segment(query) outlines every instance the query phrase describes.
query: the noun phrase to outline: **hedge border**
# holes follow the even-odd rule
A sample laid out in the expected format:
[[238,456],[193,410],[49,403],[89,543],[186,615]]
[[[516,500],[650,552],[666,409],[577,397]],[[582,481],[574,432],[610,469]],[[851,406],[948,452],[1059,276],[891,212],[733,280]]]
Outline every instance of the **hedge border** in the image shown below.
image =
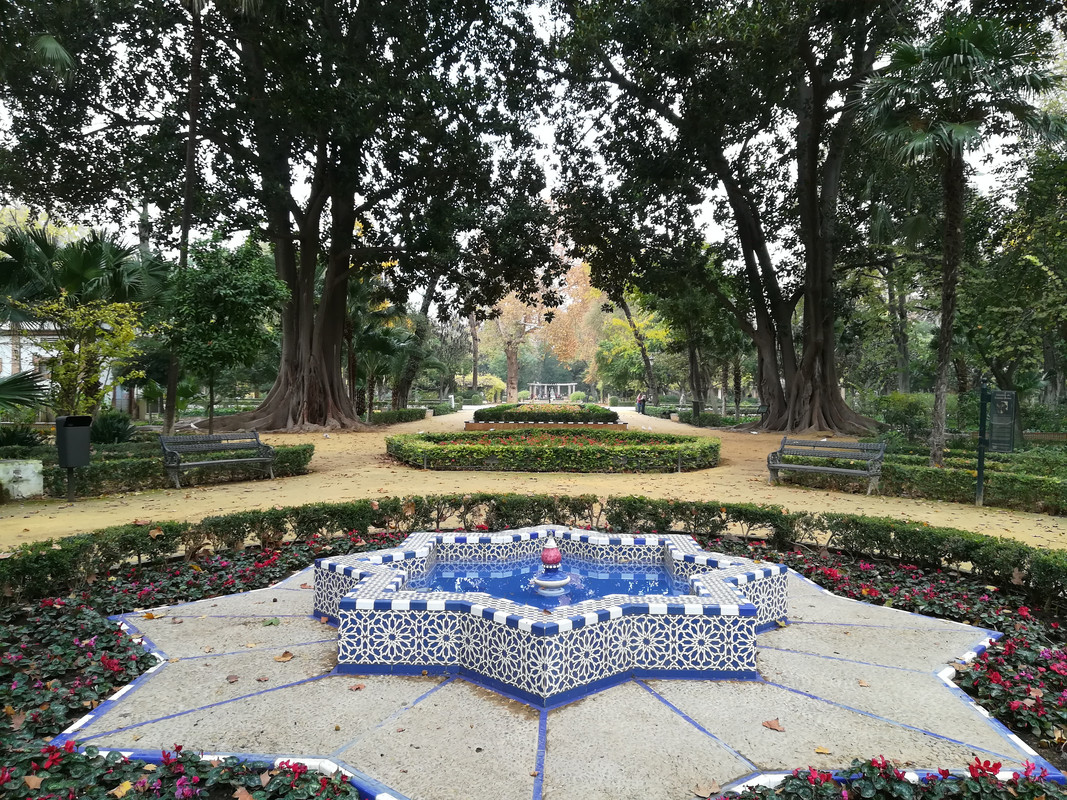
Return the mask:
[[[161,453],[149,458],[108,457],[94,452],[94,458],[89,465],[75,469],[75,494],[80,497],[90,497],[122,492],[172,488],[172,480],[165,471]],[[182,477],[189,485],[210,484],[263,477],[263,468],[235,464],[224,467],[199,468],[187,471]],[[274,477],[288,477],[306,473],[314,451],[314,444],[275,447]],[[53,463],[43,463],[42,474],[46,497],[66,497],[66,470]],[[206,458],[225,459],[229,454],[206,454]]]
[[[550,445],[438,444],[440,440],[489,439],[513,436],[513,432],[485,432],[461,434],[400,434],[386,439],[386,452],[407,464],[425,469],[444,470],[479,470],[536,472],[625,473],[674,471],[681,472],[710,468],[719,464],[720,440],[710,437],[694,437],[596,430],[581,430],[573,433],[592,439],[623,437],[635,439],[634,443],[625,445]],[[644,444],[641,439],[671,439],[679,441],[664,444]]]
[[[974,503],[977,470],[946,467],[930,467],[887,460],[883,463],[878,493],[884,495],[937,500],[960,503]],[[1067,481],[994,468],[987,471],[984,477],[984,505],[1061,516],[1067,514]],[[861,483],[847,476],[819,473],[797,473],[785,472],[784,477],[787,483],[815,488],[848,491],[866,490],[865,480]],[[801,460],[805,463],[824,463],[829,465],[841,460],[829,459],[792,459],[786,461]]]
[[551,523],[608,530],[624,534],[675,531],[691,534],[706,545],[728,532],[728,525],[738,526],[744,535],[769,538],[780,550],[804,542],[836,548],[856,557],[894,558],[924,567],[957,569],[969,563],[971,572],[991,584],[1026,594],[1032,606],[1062,606],[1067,588],[1067,550],[1042,550],[1017,541],[918,522],[850,514],[789,512],[780,506],[659,499],[640,496],[536,495],[477,493],[383,498],[246,511],[205,518],[198,522],[165,522],[116,526],[88,533],[20,545],[0,561],[0,588],[4,602],[10,602],[77,591],[101,575],[129,562],[177,557],[193,558],[206,546],[218,551],[239,549],[252,540],[269,549],[285,538],[307,539],[381,530],[401,536],[413,531],[441,529],[456,521],[465,530],[485,529],[494,530]]
[[618,413],[594,404],[579,404],[580,411],[563,410],[560,406],[554,406],[550,404],[503,404],[491,407],[476,409],[473,414],[473,420],[477,422],[618,422]]

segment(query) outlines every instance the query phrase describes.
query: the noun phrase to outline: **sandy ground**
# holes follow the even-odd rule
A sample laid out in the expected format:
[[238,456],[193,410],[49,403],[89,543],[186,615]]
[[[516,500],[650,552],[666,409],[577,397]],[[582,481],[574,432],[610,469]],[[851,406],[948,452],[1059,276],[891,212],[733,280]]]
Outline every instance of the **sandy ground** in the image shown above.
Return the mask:
[[303,434],[266,434],[263,439],[272,444],[315,443],[316,449],[309,474],[277,480],[249,481],[174,490],[145,491],[69,503],[55,499],[0,505],[0,550],[20,543],[68,535],[137,520],[191,520],[241,510],[378,497],[475,491],[572,494],[593,493],[600,496],[633,494],[680,499],[777,504],[792,510],[830,511],[902,518],[1015,538],[1037,546],[1067,548],[1067,518],[923,500],[845,494],[795,487],[767,485],[766,454],[780,445],[780,435],[710,431],[621,411],[619,416],[635,430],[719,436],[722,441],[722,463],[714,469],[682,474],[603,474],[425,471],[397,463],[385,455],[385,436],[402,432],[461,430],[471,411],[359,433]]

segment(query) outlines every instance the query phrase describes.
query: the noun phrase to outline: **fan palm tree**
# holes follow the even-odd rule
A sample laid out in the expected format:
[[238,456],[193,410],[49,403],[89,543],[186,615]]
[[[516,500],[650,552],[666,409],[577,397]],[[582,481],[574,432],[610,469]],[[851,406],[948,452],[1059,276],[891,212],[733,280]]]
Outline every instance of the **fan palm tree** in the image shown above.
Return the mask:
[[39,373],[32,371],[24,371],[0,379],[0,411],[12,410],[18,407],[33,407],[43,402],[45,397],[45,383],[43,378]]
[[1031,101],[1061,85],[1064,79],[1047,68],[1051,55],[1050,38],[1037,30],[1010,27],[997,20],[967,18],[950,20],[927,42],[900,42],[891,47],[888,64],[869,80],[863,95],[866,122],[873,139],[884,144],[899,160],[929,162],[939,169],[943,198],[942,301],[931,443],[931,464],[942,465],[945,439],[946,400],[965,216],[964,202],[967,185],[964,155],[987,141],[991,135],[1035,134],[1050,140],[1063,138],[1067,128],[1064,119],[1043,112]]
[[[63,242],[45,228],[11,229],[4,231],[0,243],[0,321],[9,323],[13,342],[18,349],[24,327],[40,326],[42,322],[34,317],[35,303],[63,298],[71,307],[100,300],[107,303],[134,302],[150,302],[159,295],[166,275],[166,264],[152,258],[142,258],[137,247],[124,244],[116,235],[101,231],[92,231],[80,240]],[[92,372],[101,365],[89,365],[90,381]]]

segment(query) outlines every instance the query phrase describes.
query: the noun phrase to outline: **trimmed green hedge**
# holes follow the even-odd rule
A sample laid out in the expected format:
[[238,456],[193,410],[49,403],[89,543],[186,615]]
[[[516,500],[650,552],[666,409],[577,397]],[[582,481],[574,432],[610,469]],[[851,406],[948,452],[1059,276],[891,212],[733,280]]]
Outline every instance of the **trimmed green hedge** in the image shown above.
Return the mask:
[[476,410],[473,417],[475,422],[588,422],[613,423],[618,421],[618,413],[594,404],[566,404],[562,405],[544,404],[504,404]]
[[457,403],[454,407],[449,403],[445,402],[446,403],[441,403],[430,406],[433,408],[434,416],[439,416],[457,413],[461,410],[461,403]]
[[[82,497],[149,489],[172,488],[172,483],[163,466],[162,454],[148,458],[110,458],[98,459],[95,454],[89,465],[75,470],[75,495]],[[261,465],[247,466],[234,464],[223,467],[197,468],[182,473],[182,485],[226,482],[267,476]],[[275,448],[274,473],[276,477],[286,477],[305,473],[314,452],[314,444],[292,446],[279,446]],[[44,464],[43,471],[45,494],[56,497],[66,497],[66,470],[53,462]],[[202,454],[202,460],[232,458],[234,453]]]
[[405,408],[371,412],[370,424],[375,425],[388,425],[400,423],[416,421],[425,419],[426,412],[426,408]]
[[[894,459],[883,463],[878,492],[884,495],[937,500],[962,503],[974,503],[977,471],[974,466],[964,469],[949,467],[940,468],[898,462]],[[984,505],[1056,515],[1067,515],[1067,480],[1005,470],[1003,462],[987,470],[984,481]],[[856,477],[817,473],[783,471],[779,476],[788,483],[816,488],[855,492],[866,491],[867,479],[861,476]],[[845,466],[855,466],[860,462],[850,462],[844,459],[822,459],[787,457],[785,462]]]
[[0,595],[10,602],[77,591],[99,575],[122,566],[131,558],[151,560],[179,554],[190,558],[207,545],[218,551],[242,547],[247,540],[269,546],[287,536],[303,540],[340,536],[352,531],[388,530],[400,534],[458,524],[467,531],[483,526],[491,530],[551,523],[600,529],[606,520],[610,530],[620,533],[683,531],[709,546],[733,524],[744,534],[770,538],[779,549],[796,542],[823,542],[854,555],[890,557],[927,567],[955,568],[968,563],[973,573],[989,583],[1026,593],[1034,605],[1062,604],[1067,587],[1067,550],[1041,550],[1014,540],[902,520],[846,514],[789,513],[778,506],[656,499],[637,496],[598,498],[592,495],[567,496],[473,493],[314,504],[209,517],[197,523],[169,522],[117,526],[74,536],[20,545],[6,558],[0,560]]
[[677,413],[677,406],[658,406],[646,405],[644,413],[645,415],[664,419],[669,419],[672,413]]
[[[405,463],[428,469],[467,469],[542,472],[624,472],[689,471],[714,467],[719,461],[720,441],[709,437],[690,437],[619,431],[589,430],[549,432],[535,429],[527,434],[511,431],[453,434],[412,434],[387,437],[387,452]],[[519,436],[530,439],[530,444],[496,444],[496,440],[513,440]],[[630,443],[621,445],[612,443],[621,439]]]
[[697,419],[691,409],[684,409],[677,412],[680,422],[700,427],[725,427],[759,421],[759,416],[743,416],[738,418],[713,412],[702,412]]

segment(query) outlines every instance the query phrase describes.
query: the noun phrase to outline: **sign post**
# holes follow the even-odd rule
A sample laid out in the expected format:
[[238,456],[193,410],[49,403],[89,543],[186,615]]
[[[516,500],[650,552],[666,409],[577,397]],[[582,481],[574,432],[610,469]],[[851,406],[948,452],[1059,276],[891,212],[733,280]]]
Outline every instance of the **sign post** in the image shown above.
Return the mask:
[[983,381],[980,397],[980,409],[976,492],[975,505],[982,507],[984,500],[985,451],[1011,453],[1014,447],[1014,434],[1016,407],[1016,392],[1010,391],[990,390]]

